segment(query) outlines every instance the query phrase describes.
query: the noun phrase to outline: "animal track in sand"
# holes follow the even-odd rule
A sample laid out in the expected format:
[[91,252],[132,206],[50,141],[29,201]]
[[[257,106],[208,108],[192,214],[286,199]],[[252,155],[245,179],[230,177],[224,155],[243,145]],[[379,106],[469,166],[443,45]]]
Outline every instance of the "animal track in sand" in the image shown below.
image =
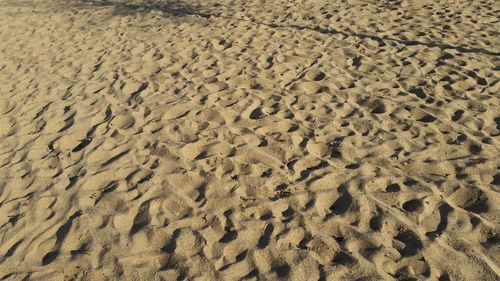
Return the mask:
[[318,69],[311,69],[307,71],[305,75],[305,78],[310,81],[320,81],[324,79],[325,79],[326,76],[325,73]]

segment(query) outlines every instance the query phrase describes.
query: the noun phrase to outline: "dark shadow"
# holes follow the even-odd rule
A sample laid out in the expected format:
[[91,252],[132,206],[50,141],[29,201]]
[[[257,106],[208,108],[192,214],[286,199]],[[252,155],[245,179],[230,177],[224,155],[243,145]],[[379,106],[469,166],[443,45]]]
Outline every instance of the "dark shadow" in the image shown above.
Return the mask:
[[265,228],[263,233],[259,240],[258,239],[258,243],[257,247],[260,249],[263,249],[269,245],[271,238],[272,232],[274,231],[274,227],[272,224],[268,224]]
[[409,230],[403,230],[394,237],[394,239],[399,241],[403,243],[405,247],[399,248],[397,248],[398,252],[400,253],[402,257],[407,257],[416,255],[420,249],[422,249],[423,246],[421,241],[418,237],[413,231]]
[[165,16],[170,16],[181,17],[187,15],[194,15],[206,18],[210,17],[210,15],[198,11],[188,4],[182,1],[170,0],[163,0],[159,1],[149,0],[138,1],[116,0],[76,0],[68,4],[76,8],[90,8],[94,7],[109,8],[113,8],[112,15],[127,15],[139,13],[160,12]]
[[299,30],[310,30],[318,32],[323,34],[332,35],[340,34],[347,37],[352,36],[362,39],[368,38],[377,41],[381,43],[394,42],[407,46],[412,46],[417,45],[431,47],[437,47],[444,50],[447,49],[451,49],[456,50],[463,53],[477,53],[494,56],[500,56],[500,52],[495,52],[491,51],[481,48],[476,48],[467,46],[457,45],[453,45],[437,42],[426,42],[414,40],[407,40],[396,38],[392,38],[387,36],[381,37],[376,35],[372,35],[360,33],[356,33],[349,31],[343,31],[330,28],[324,28],[317,26],[304,26],[291,24],[291,25],[270,24],[266,23],[258,22],[254,22],[260,24],[265,25],[272,28],[293,28]]
[[445,229],[447,228],[448,224],[448,218],[449,214],[453,211],[452,207],[445,203],[439,207],[440,221],[436,228],[436,229],[437,230],[426,233],[426,236],[432,239],[433,239],[437,237],[442,234]]
[[287,278],[291,270],[290,266],[288,264],[284,264],[277,267],[273,268],[274,271],[278,277],[279,278]]
[[330,217],[332,215],[341,215],[345,213],[349,210],[349,208],[353,202],[352,196],[348,193],[347,186],[343,185],[339,187],[338,188],[338,192],[340,196],[330,207],[331,212],[332,210],[332,214],[326,217]]
[[[331,28],[325,28],[317,26],[309,26],[294,24],[285,24],[267,23],[251,18],[238,18],[224,15],[231,14],[231,11],[222,11],[222,5],[213,3],[210,7],[206,6],[193,6],[183,1],[169,0],[144,0],[140,1],[126,0],[74,0],[72,1],[66,1],[59,5],[55,4],[59,7],[61,5],[76,8],[90,8],[95,7],[112,8],[112,15],[128,15],[138,13],[160,12],[165,16],[169,16],[180,17],[189,15],[196,16],[206,19],[213,17],[241,21],[264,26],[275,29],[286,28],[290,28],[300,30],[309,30],[321,33],[327,35],[335,35],[339,34],[348,37],[356,37],[362,39],[371,39],[379,42],[383,45],[392,42],[407,46],[419,46],[436,47],[445,50],[449,49],[458,51],[462,53],[473,53],[494,56],[500,56],[500,52],[493,51],[482,48],[472,47],[464,45],[452,45],[440,42],[430,41],[430,42],[415,40],[410,40],[385,36],[382,37],[375,34],[358,33],[347,30],[339,30]],[[26,3],[17,3],[13,5],[33,5]]]
[[208,19],[212,17],[231,19],[240,21],[244,21],[273,28],[291,28],[299,30],[309,30],[318,32],[323,34],[330,35],[340,34],[347,37],[351,36],[363,39],[371,39],[381,43],[394,42],[407,46],[412,46],[417,45],[431,47],[437,47],[441,49],[452,49],[464,53],[479,53],[494,56],[500,56],[500,52],[496,52],[480,48],[476,48],[463,45],[452,45],[439,42],[427,42],[415,40],[409,40],[397,38],[392,38],[387,36],[381,37],[380,36],[333,29],[334,28],[324,28],[317,26],[305,26],[293,24],[286,24],[288,25],[261,22],[254,19],[237,18],[224,16],[220,13],[214,13],[210,11],[201,11],[200,9],[193,7],[182,1],[169,0],[163,1],[144,1],[141,3],[127,3],[108,0],[80,0],[77,2],[89,5],[105,7],[105,6],[114,7],[114,14],[128,14],[138,12],[160,11],[165,15],[181,16],[186,15],[193,15]]

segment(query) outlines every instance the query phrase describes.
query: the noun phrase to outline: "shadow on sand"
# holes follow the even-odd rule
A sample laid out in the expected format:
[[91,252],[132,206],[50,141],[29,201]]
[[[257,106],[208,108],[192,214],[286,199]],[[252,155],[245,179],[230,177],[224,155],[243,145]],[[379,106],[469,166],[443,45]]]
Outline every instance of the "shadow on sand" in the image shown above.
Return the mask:
[[[172,0],[163,0],[159,1],[149,0],[138,1],[116,0],[76,0],[72,1],[68,1],[68,5],[77,8],[90,8],[94,7],[99,8],[112,8],[113,15],[129,15],[139,13],[159,12],[166,16],[181,17],[187,15],[193,15],[202,16],[202,13],[196,11],[196,9],[190,5],[182,1]],[[205,15],[204,18],[209,17],[209,15]]]
[[500,52],[496,52],[482,48],[472,47],[464,45],[452,45],[440,42],[430,41],[409,40],[385,36],[381,37],[376,34],[370,34],[358,33],[347,30],[339,30],[331,28],[325,28],[317,26],[308,26],[292,24],[278,24],[271,22],[264,22],[249,18],[239,18],[227,16],[228,11],[222,14],[221,5],[214,4],[210,7],[206,6],[198,6],[196,7],[181,0],[141,0],[137,1],[125,0],[74,0],[72,1],[65,1],[65,5],[76,8],[112,8],[112,15],[129,15],[139,13],[160,12],[163,16],[168,17],[197,16],[205,19],[216,18],[231,20],[244,21],[253,24],[260,25],[275,29],[284,29],[309,30],[328,35],[340,34],[346,37],[356,37],[362,39],[368,38],[379,42],[384,45],[390,42],[394,42],[406,46],[417,46],[436,47],[445,50],[455,50],[462,53],[473,53],[499,57]]

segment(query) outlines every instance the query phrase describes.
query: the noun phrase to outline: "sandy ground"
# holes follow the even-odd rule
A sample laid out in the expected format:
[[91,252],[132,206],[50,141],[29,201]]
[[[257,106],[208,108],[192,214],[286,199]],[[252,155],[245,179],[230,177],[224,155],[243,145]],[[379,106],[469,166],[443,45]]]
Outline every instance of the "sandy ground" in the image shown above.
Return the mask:
[[0,280],[497,280],[500,270],[500,71],[500,1],[378,1],[283,1],[273,0],[197,1],[0,1]]

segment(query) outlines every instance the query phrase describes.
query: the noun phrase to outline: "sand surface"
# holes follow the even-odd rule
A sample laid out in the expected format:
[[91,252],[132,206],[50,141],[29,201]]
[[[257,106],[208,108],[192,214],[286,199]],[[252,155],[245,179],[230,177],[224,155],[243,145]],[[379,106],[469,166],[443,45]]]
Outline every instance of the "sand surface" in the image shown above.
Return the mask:
[[500,41],[500,1],[389,0],[307,1],[252,0],[166,1],[127,0],[65,1],[0,1],[0,280],[473,280],[498,280],[500,269]]

